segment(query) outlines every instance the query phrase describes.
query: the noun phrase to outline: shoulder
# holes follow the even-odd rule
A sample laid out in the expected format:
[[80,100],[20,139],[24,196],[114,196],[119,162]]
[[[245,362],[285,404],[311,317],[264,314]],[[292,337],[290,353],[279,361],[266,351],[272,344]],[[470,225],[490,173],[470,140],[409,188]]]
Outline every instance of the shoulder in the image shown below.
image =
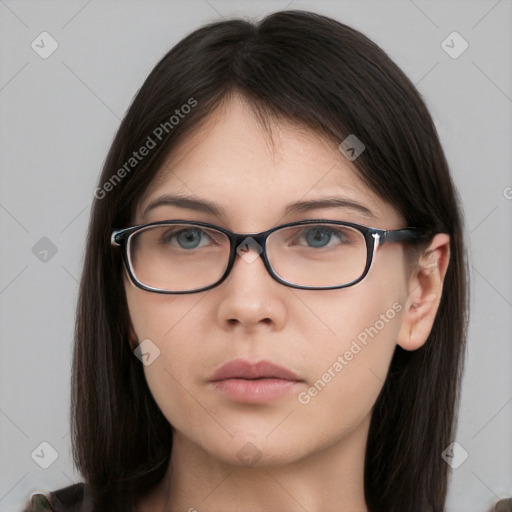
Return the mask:
[[89,508],[89,501],[84,494],[84,483],[77,483],[46,494],[33,494],[27,506],[23,512],[88,512]]
[[491,511],[492,512],[512,512],[512,497],[508,498],[507,498],[499,500],[493,507]]
[[[83,483],[77,483],[45,494],[39,493],[34,493],[30,498],[29,502],[23,512],[97,512],[98,510],[93,511],[93,503],[92,494],[88,487]],[[110,510],[117,509],[115,506],[119,504],[117,498],[108,497],[110,505],[106,505]],[[130,510],[130,512],[135,512],[135,506],[132,504],[127,506],[123,505],[123,512]]]

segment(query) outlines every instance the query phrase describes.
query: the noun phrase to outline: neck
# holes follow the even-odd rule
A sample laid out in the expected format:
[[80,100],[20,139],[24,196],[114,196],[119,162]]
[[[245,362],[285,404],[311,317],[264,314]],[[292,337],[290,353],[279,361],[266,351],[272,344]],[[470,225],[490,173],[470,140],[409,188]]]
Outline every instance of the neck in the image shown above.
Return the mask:
[[233,512],[243,510],[261,511],[276,510],[319,512],[329,511],[350,512],[367,512],[364,496],[364,460],[370,416],[360,424],[358,429],[335,444],[326,447],[321,451],[310,454],[285,465],[267,465],[259,467],[248,467],[232,465],[217,459],[179,432],[174,432],[172,453],[165,476],[147,499],[136,507],[138,512],[154,511],[171,512],[177,511],[204,512],[214,511]]

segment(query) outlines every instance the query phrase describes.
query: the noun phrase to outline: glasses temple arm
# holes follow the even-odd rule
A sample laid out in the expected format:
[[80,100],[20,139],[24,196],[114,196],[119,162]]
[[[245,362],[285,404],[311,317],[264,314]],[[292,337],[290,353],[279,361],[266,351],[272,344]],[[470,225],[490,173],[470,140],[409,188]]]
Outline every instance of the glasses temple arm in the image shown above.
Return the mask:
[[379,244],[381,245],[386,242],[391,242],[389,243],[398,242],[418,242],[427,241],[432,238],[435,233],[429,230],[423,230],[416,228],[401,228],[403,229],[392,230],[388,230],[381,233],[379,237]]

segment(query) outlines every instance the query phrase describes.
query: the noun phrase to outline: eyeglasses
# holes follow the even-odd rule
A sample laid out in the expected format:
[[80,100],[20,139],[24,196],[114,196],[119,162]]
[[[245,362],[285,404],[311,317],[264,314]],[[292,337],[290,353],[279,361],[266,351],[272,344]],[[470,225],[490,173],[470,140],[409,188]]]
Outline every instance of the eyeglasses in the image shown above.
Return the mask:
[[113,231],[111,238],[112,245],[122,247],[124,261],[132,282],[141,289],[153,292],[171,294],[193,293],[207,290],[220,284],[227,278],[238,255],[249,264],[261,257],[266,269],[273,279],[287,286],[300,289],[322,290],[344,288],[358,283],[368,274],[377,248],[385,243],[418,243],[431,237],[432,233],[409,227],[395,230],[384,230],[347,222],[321,219],[312,219],[287,223],[257,234],[239,234],[209,223],[178,220],[156,222]]

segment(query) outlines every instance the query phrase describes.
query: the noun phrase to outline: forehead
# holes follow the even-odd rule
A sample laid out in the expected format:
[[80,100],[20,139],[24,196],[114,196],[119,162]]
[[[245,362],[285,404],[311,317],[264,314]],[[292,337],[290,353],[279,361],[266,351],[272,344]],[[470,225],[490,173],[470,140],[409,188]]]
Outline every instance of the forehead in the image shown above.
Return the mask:
[[276,218],[283,214],[283,207],[298,200],[312,200],[327,196],[338,196],[368,205],[377,218],[384,217],[399,223],[396,211],[363,183],[353,165],[339,150],[336,142],[306,127],[283,120],[269,120],[269,130],[262,126],[251,108],[243,98],[235,95],[210,114],[207,120],[174,151],[167,158],[139,205],[136,216],[140,219],[147,206],[163,195],[175,194],[205,198],[222,206],[223,212],[230,218],[245,216],[248,220],[241,221],[246,227],[248,222],[253,221],[252,229],[264,225],[274,225]]

